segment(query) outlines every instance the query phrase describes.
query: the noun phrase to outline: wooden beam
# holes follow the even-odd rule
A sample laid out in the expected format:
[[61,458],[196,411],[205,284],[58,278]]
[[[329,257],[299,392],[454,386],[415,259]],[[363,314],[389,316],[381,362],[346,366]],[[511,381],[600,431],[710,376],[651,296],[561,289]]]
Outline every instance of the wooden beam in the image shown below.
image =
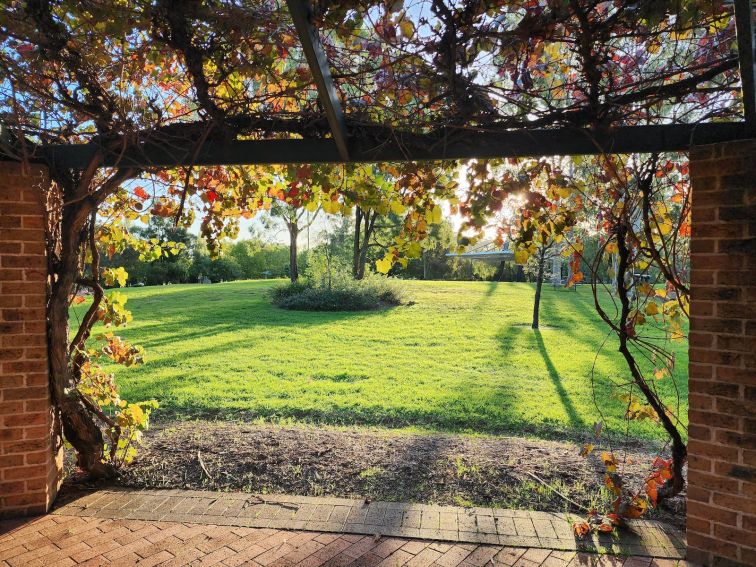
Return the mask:
[[342,161],[349,162],[349,155],[347,140],[348,136],[343,113],[331,75],[327,57],[322,47],[317,31],[311,24],[311,10],[309,0],[286,0],[288,8],[302,45],[307,62],[315,82],[318,92],[319,100],[325,111],[334,141]]
[[740,71],[745,119],[756,132],[756,65],[754,31],[754,21],[753,17],[754,9],[753,0],[735,0],[735,11]]
[[[369,143],[354,139],[349,162],[381,162],[503,158],[510,157],[535,157],[557,155],[585,155],[605,153],[638,153],[687,151],[691,146],[754,138],[754,133],[749,124],[742,122],[618,127],[602,132],[579,129],[516,130],[496,132],[456,131],[447,136],[413,135],[394,132],[389,139]],[[284,140],[209,141],[197,152],[194,142],[188,141],[183,145],[149,143],[122,153],[115,152],[105,157],[104,166],[170,167],[192,165],[244,165],[306,163],[345,163],[334,139],[291,139]],[[57,167],[82,169],[101,148],[95,144],[50,146],[36,149],[35,158]]]

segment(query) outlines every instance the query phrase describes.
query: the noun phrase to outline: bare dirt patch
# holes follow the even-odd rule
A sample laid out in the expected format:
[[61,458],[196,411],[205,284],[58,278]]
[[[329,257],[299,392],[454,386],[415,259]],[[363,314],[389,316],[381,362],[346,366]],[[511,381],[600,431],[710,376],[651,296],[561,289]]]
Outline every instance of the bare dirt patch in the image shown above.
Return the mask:
[[[184,421],[159,424],[147,433],[144,445],[137,460],[125,470],[119,481],[120,485],[143,488],[177,488],[342,497],[466,506],[487,506],[582,513],[581,507],[602,507],[608,495],[599,493],[604,479],[598,455],[588,459],[579,456],[579,445],[572,443],[510,437],[473,436],[446,434],[409,434],[383,430],[348,430],[299,426],[262,425],[227,421]],[[625,478],[640,485],[652,456],[630,449],[625,466]],[[680,525],[684,524],[684,512],[679,505],[683,499],[679,498],[674,511],[655,512],[656,518]]]
[[[293,494],[305,496],[327,496],[462,506],[488,506],[585,514],[584,508],[608,509],[608,495],[603,490],[603,470],[597,454],[587,460],[579,455],[580,448],[576,443],[512,437],[476,436],[432,433],[407,434],[389,430],[320,428],[303,426],[286,426],[225,421],[184,421],[158,424],[148,431],[138,458],[124,470],[116,484],[138,488],[172,488]],[[631,447],[625,453],[624,477],[628,481],[640,487],[653,456]],[[677,496],[665,510],[653,511],[653,518],[685,527],[684,496]],[[70,486],[82,484],[76,474],[70,474],[67,481]]]

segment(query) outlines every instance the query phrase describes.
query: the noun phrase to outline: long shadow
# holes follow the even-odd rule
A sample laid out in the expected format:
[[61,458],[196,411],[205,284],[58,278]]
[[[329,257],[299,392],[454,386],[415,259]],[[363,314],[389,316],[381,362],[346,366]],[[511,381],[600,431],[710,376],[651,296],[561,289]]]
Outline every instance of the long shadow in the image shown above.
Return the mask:
[[497,288],[499,282],[495,281],[490,281],[492,282],[489,282],[488,288],[485,293],[486,296],[490,296],[493,295]]
[[534,334],[538,348],[546,366],[551,380],[555,388],[569,420],[571,425],[575,428],[583,427],[585,423],[579,415],[574,406],[567,392],[562,384],[560,376],[549,355],[543,340],[540,330],[534,329]]

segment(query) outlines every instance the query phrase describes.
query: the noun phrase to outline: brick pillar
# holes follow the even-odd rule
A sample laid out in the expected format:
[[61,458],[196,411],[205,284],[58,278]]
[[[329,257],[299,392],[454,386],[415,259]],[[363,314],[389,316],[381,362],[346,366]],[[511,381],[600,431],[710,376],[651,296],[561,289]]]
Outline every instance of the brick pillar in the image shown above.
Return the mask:
[[54,452],[51,434],[52,420],[46,341],[45,297],[46,263],[43,222],[42,187],[49,182],[45,168],[37,166],[22,167],[16,163],[0,162],[0,518],[47,512],[55,496],[61,475],[61,452]]
[[688,559],[708,565],[756,565],[756,139],[694,148],[691,152],[692,209],[690,354],[689,417]]

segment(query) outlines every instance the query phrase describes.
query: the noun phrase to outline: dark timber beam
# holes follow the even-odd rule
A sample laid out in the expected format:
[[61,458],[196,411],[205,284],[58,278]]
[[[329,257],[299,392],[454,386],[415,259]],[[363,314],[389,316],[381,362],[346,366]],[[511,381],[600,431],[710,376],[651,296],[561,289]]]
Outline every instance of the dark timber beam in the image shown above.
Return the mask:
[[747,122],[751,125],[752,131],[756,132],[756,65],[754,37],[753,0],[735,0],[735,8],[739,62],[745,118]]
[[[368,143],[355,138],[352,142],[349,162],[417,161],[549,156],[554,155],[585,155],[607,153],[641,153],[687,151],[693,146],[755,137],[749,124],[742,122],[723,123],[687,124],[619,127],[600,133],[584,129],[517,130],[496,132],[456,131],[447,136],[433,135],[412,135],[395,131],[389,140]],[[242,165],[304,163],[345,163],[334,139],[292,139],[287,140],[208,141],[197,151],[194,141],[186,141],[184,145],[145,144],[122,154],[117,152],[105,156],[104,166],[170,167],[192,165]],[[33,156],[57,168],[85,168],[100,148],[96,144],[51,146],[36,149]]]
[[311,12],[309,0],[286,0],[288,8],[302,45],[304,53],[317,88],[319,100],[325,111],[332,135],[341,159],[345,162],[349,161],[349,153],[347,143],[347,132],[343,114],[330,72],[328,61],[319,39],[318,34],[311,23]]

